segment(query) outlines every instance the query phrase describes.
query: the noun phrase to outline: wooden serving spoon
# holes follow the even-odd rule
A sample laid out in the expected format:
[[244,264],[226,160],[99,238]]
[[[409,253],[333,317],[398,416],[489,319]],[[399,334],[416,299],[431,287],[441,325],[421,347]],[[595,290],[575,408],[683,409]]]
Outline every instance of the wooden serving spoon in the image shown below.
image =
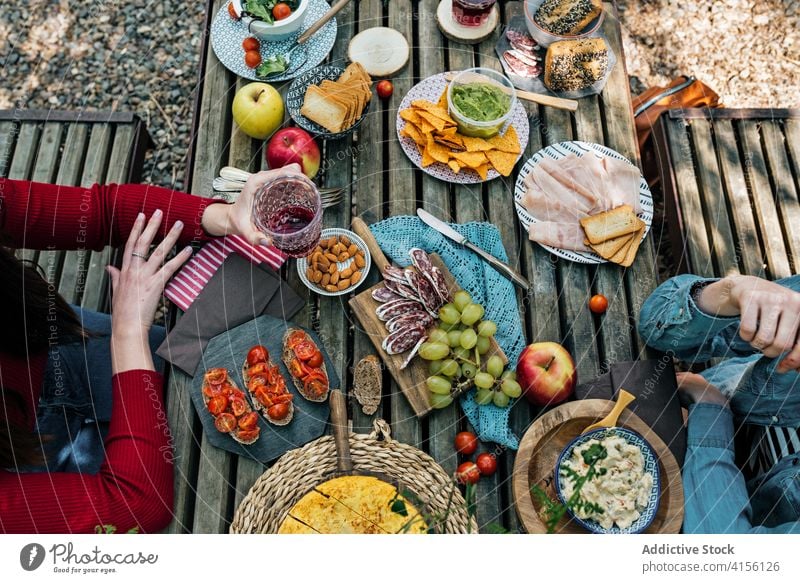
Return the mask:
[[[578,102],[575,100],[544,95],[527,91],[516,89],[516,94],[517,98],[535,103],[552,107],[558,109],[574,112],[577,110]],[[451,81],[458,74],[453,72],[448,72],[445,77],[447,81]]]
[[623,410],[633,401],[637,398],[635,396],[623,389],[620,388],[616,403],[613,408],[606,417],[599,421],[586,427],[582,432],[581,435],[588,433],[590,431],[601,428],[608,428],[615,427],[618,419]]

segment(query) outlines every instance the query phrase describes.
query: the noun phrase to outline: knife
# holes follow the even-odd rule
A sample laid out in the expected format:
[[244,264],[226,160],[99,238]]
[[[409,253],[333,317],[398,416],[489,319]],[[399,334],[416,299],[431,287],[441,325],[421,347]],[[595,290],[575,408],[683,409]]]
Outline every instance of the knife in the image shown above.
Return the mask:
[[469,241],[466,237],[460,234],[443,221],[421,208],[417,208],[417,216],[426,224],[441,234],[472,251],[494,267],[498,271],[517,285],[528,291],[530,287],[529,283],[525,278],[510,267],[495,257]]

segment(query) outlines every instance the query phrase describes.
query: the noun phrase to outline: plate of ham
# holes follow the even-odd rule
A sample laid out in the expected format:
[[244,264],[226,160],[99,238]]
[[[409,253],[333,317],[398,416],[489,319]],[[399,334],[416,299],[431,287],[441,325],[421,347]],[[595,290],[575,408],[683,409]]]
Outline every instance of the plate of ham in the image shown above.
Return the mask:
[[579,221],[583,218],[611,210],[628,204],[645,224],[643,239],[648,234],[653,218],[653,201],[649,188],[638,168],[618,152],[600,144],[577,141],[556,143],[540,150],[527,161],[519,173],[515,187],[515,205],[519,219],[528,232],[529,239],[538,243],[555,255],[572,261],[589,264],[598,264],[608,262],[586,246],[584,231]]

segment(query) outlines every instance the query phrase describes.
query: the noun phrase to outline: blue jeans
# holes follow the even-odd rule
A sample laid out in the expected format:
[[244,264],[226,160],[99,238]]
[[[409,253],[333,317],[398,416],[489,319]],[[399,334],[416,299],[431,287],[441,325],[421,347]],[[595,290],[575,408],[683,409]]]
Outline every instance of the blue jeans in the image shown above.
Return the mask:
[[[37,413],[36,431],[47,438],[44,447],[46,460],[43,465],[23,468],[30,472],[75,472],[96,474],[106,456],[104,443],[112,413],[112,380],[110,339],[111,331],[111,316],[73,306],[85,329],[92,334],[87,340],[54,346],[49,351]],[[165,338],[166,333],[163,327],[152,326],[149,338],[152,354]],[[163,370],[164,361],[154,355],[156,370]]]
[[[729,397],[730,408],[711,404],[697,404],[689,408],[686,460],[683,469],[685,502],[684,533],[800,533],[800,453],[784,457],[765,475],[747,482],[735,463],[734,446],[734,416],[739,423],[793,427],[800,425],[800,375],[795,372],[780,374],[774,371],[780,359],[766,358],[738,337],[739,318],[714,317],[700,310],[693,300],[691,292],[695,284],[711,281],[692,275],[682,275],[669,279],[657,288],[644,304],[640,316],[639,331],[645,341],[655,348],[689,362],[704,362],[717,356],[728,359],[702,372],[703,376]],[[800,292],[800,275],[775,282]]]

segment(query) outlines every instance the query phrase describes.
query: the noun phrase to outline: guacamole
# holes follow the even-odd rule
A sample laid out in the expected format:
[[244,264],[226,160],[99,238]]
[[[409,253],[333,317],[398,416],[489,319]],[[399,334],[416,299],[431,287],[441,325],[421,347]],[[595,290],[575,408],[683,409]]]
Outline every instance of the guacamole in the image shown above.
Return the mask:
[[509,111],[512,97],[495,84],[476,82],[453,86],[451,96],[453,106],[463,115],[475,121],[488,122],[501,118]]

